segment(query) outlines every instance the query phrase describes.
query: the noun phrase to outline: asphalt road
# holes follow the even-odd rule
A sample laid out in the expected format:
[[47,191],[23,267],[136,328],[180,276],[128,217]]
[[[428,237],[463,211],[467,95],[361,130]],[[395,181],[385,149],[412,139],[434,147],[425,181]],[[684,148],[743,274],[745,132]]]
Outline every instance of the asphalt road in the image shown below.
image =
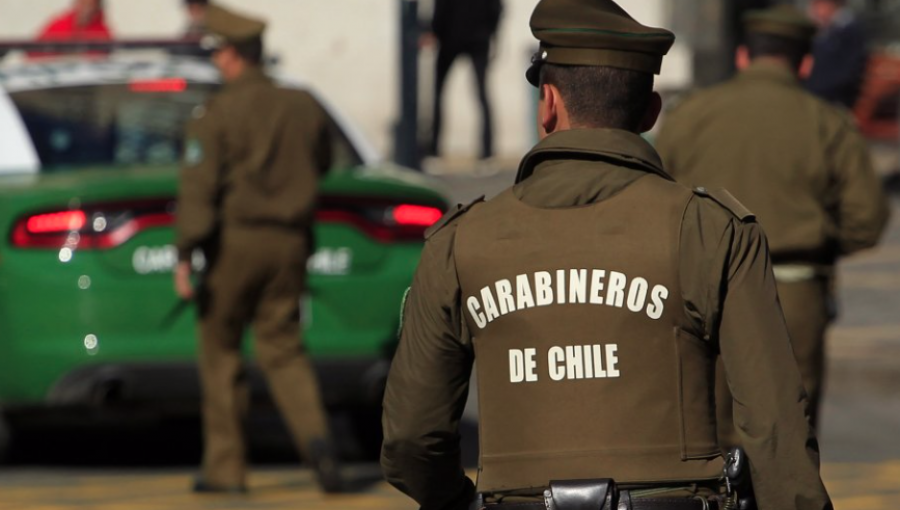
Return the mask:
[[[346,468],[354,492],[339,496],[322,496],[316,491],[309,471],[295,465],[290,454],[270,450],[257,453],[248,496],[196,496],[187,491],[199,453],[196,430],[186,426],[169,428],[152,427],[128,434],[114,430],[31,436],[12,464],[0,469],[0,510],[95,509],[99,510],[202,509],[238,508],[245,509],[412,509],[416,506],[379,480],[379,468],[373,464],[355,464]],[[876,510],[894,508],[900,494],[900,290],[900,203],[895,203],[895,218],[884,247],[848,261],[841,268],[842,317],[831,332],[829,347],[829,382],[820,437],[823,461],[823,475],[839,510]],[[514,175],[508,172],[472,178],[450,172],[438,178],[457,201],[464,202],[483,194],[494,195],[510,183]],[[468,439],[466,455],[471,464],[476,454],[473,421],[478,414],[472,405],[464,435]]]

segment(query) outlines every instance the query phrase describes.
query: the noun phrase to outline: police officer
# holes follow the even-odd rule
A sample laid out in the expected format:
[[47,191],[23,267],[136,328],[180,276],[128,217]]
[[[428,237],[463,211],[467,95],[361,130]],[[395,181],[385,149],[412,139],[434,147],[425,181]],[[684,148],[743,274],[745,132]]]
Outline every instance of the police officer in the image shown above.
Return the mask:
[[[755,212],[768,234],[778,289],[804,385],[810,397],[813,424],[817,425],[822,392],[826,327],[833,317],[832,293],[834,282],[834,267],[839,258],[876,245],[887,223],[889,208],[870,160],[869,148],[848,115],[805,92],[798,77],[810,65],[809,52],[816,27],[800,11],[787,5],[763,11],[753,11],[745,18],[747,41],[737,54],[738,76],[725,84],[694,95],[671,113],[660,134],[657,145],[669,172],[681,183],[694,186],[725,187]],[[731,401],[725,392],[720,392],[720,423],[727,426]],[[725,428],[723,434],[727,444],[737,439]]]
[[207,11],[208,44],[216,49],[212,58],[226,84],[188,126],[177,223],[179,264],[175,276],[176,293],[188,300],[196,294],[191,282],[191,260],[195,250],[202,249],[209,265],[198,293],[200,347],[199,352],[203,396],[204,450],[202,473],[194,488],[200,492],[245,491],[245,449],[242,421],[249,402],[247,380],[241,357],[241,340],[247,325],[252,325],[258,362],[268,379],[270,390],[302,455],[313,463],[324,491],[339,491],[341,482],[315,375],[300,342],[299,310],[311,240],[307,233],[312,222],[318,177],[330,166],[330,141],[327,115],[308,92],[278,88],[262,71],[264,24],[211,4]]
[[674,37],[669,31],[642,26],[611,0],[540,0],[530,25],[541,46],[527,79],[541,90],[537,117],[542,141],[522,160],[516,184],[493,200],[456,209],[431,230],[405,308],[404,325],[385,394],[382,464],[387,480],[428,509],[466,509],[477,489],[461,469],[459,426],[476,358],[480,407],[480,462],[476,487],[488,508],[567,508],[556,497],[591,493],[613,499],[610,482],[577,482],[613,478],[620,487],[618,508],[661,509],[719,508],[723,462],[717,443],[712,385],[715,356],[720,350],[738,406],[735,410],[761,510],[832,508],[819,475],[818,445],[804,414],[807,402],[777,299],[766,239],[751,213],[724,191],[692,190],[675,183],[664,170],[658,154],[638,135],[654,126],[662,101],[651,87]]

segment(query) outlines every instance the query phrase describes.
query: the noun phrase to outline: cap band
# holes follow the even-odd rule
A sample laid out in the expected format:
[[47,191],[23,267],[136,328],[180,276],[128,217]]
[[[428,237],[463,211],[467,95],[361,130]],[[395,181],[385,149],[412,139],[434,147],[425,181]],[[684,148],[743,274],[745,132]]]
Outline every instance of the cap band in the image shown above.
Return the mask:
[[223,48],[226,44],[225,40],[220,36],[213,34],[207,34],[202,37],[200,41],[200,45],[203,50],[210,51],[219,49]]
[[542,51],[546,54],[542,61],[546,63],[565,65],[594,66],[604,66],[655,74],[660,74],[663,56],[643,53],[618,50],[587,48],[542,47]]
[[808,41],[812,40],[816,32],[815,28],[807,28],[765,20],[747,21],[745,30],[749,33],[769,34],[802,41]]

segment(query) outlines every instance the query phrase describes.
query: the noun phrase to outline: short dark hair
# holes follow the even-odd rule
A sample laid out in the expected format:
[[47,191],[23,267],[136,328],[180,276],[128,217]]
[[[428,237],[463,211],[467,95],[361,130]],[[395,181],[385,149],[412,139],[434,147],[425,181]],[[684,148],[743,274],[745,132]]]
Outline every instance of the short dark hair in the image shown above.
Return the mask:
[[261,65],[263,61],[264,49],[263,42],[261,37],[256,37],[250,40],[233,44],[234,49],[239,56],[248,63],[256,66]]
[[547,84],[556,86],[566,103],[567,109],[573,123],[594,128],[612,128],[638,132],[649,107],[653,90],[654,79],[653,74],[604,66],[566,66],[550,64],[543,64],[541,71],[541,85]]
[[207,5],[209,4],[209,0],[184,0],[185,5],[190,5],[194,4],[199,5]]
[[804,59],[811,50],[811,42],[804,41],[792,38],[766,33],[751,33],[746,35],[746,45],[751,59],[755,59],[759,57],[779,57],[788,60],[795,69],[799,69]]

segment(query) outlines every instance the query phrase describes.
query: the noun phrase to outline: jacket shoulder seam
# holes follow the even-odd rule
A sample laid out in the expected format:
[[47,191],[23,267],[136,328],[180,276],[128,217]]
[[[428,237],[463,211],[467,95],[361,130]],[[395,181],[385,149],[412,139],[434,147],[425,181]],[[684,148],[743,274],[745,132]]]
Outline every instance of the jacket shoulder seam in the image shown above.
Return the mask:
[[728,191],[723,188],[710,189],[699,187],[693,189],[694,194],[701,197],[711,199],[725,209],[742,222],[756,222],[756,215],[752,212]]
[[430,239],[444,228],[462,216],[478,204],[485,202],[485,196],[482,196],[467,204],[458,204],[453,208],[452,208],[439,220],[425,232],[425,239],[428,240]]

